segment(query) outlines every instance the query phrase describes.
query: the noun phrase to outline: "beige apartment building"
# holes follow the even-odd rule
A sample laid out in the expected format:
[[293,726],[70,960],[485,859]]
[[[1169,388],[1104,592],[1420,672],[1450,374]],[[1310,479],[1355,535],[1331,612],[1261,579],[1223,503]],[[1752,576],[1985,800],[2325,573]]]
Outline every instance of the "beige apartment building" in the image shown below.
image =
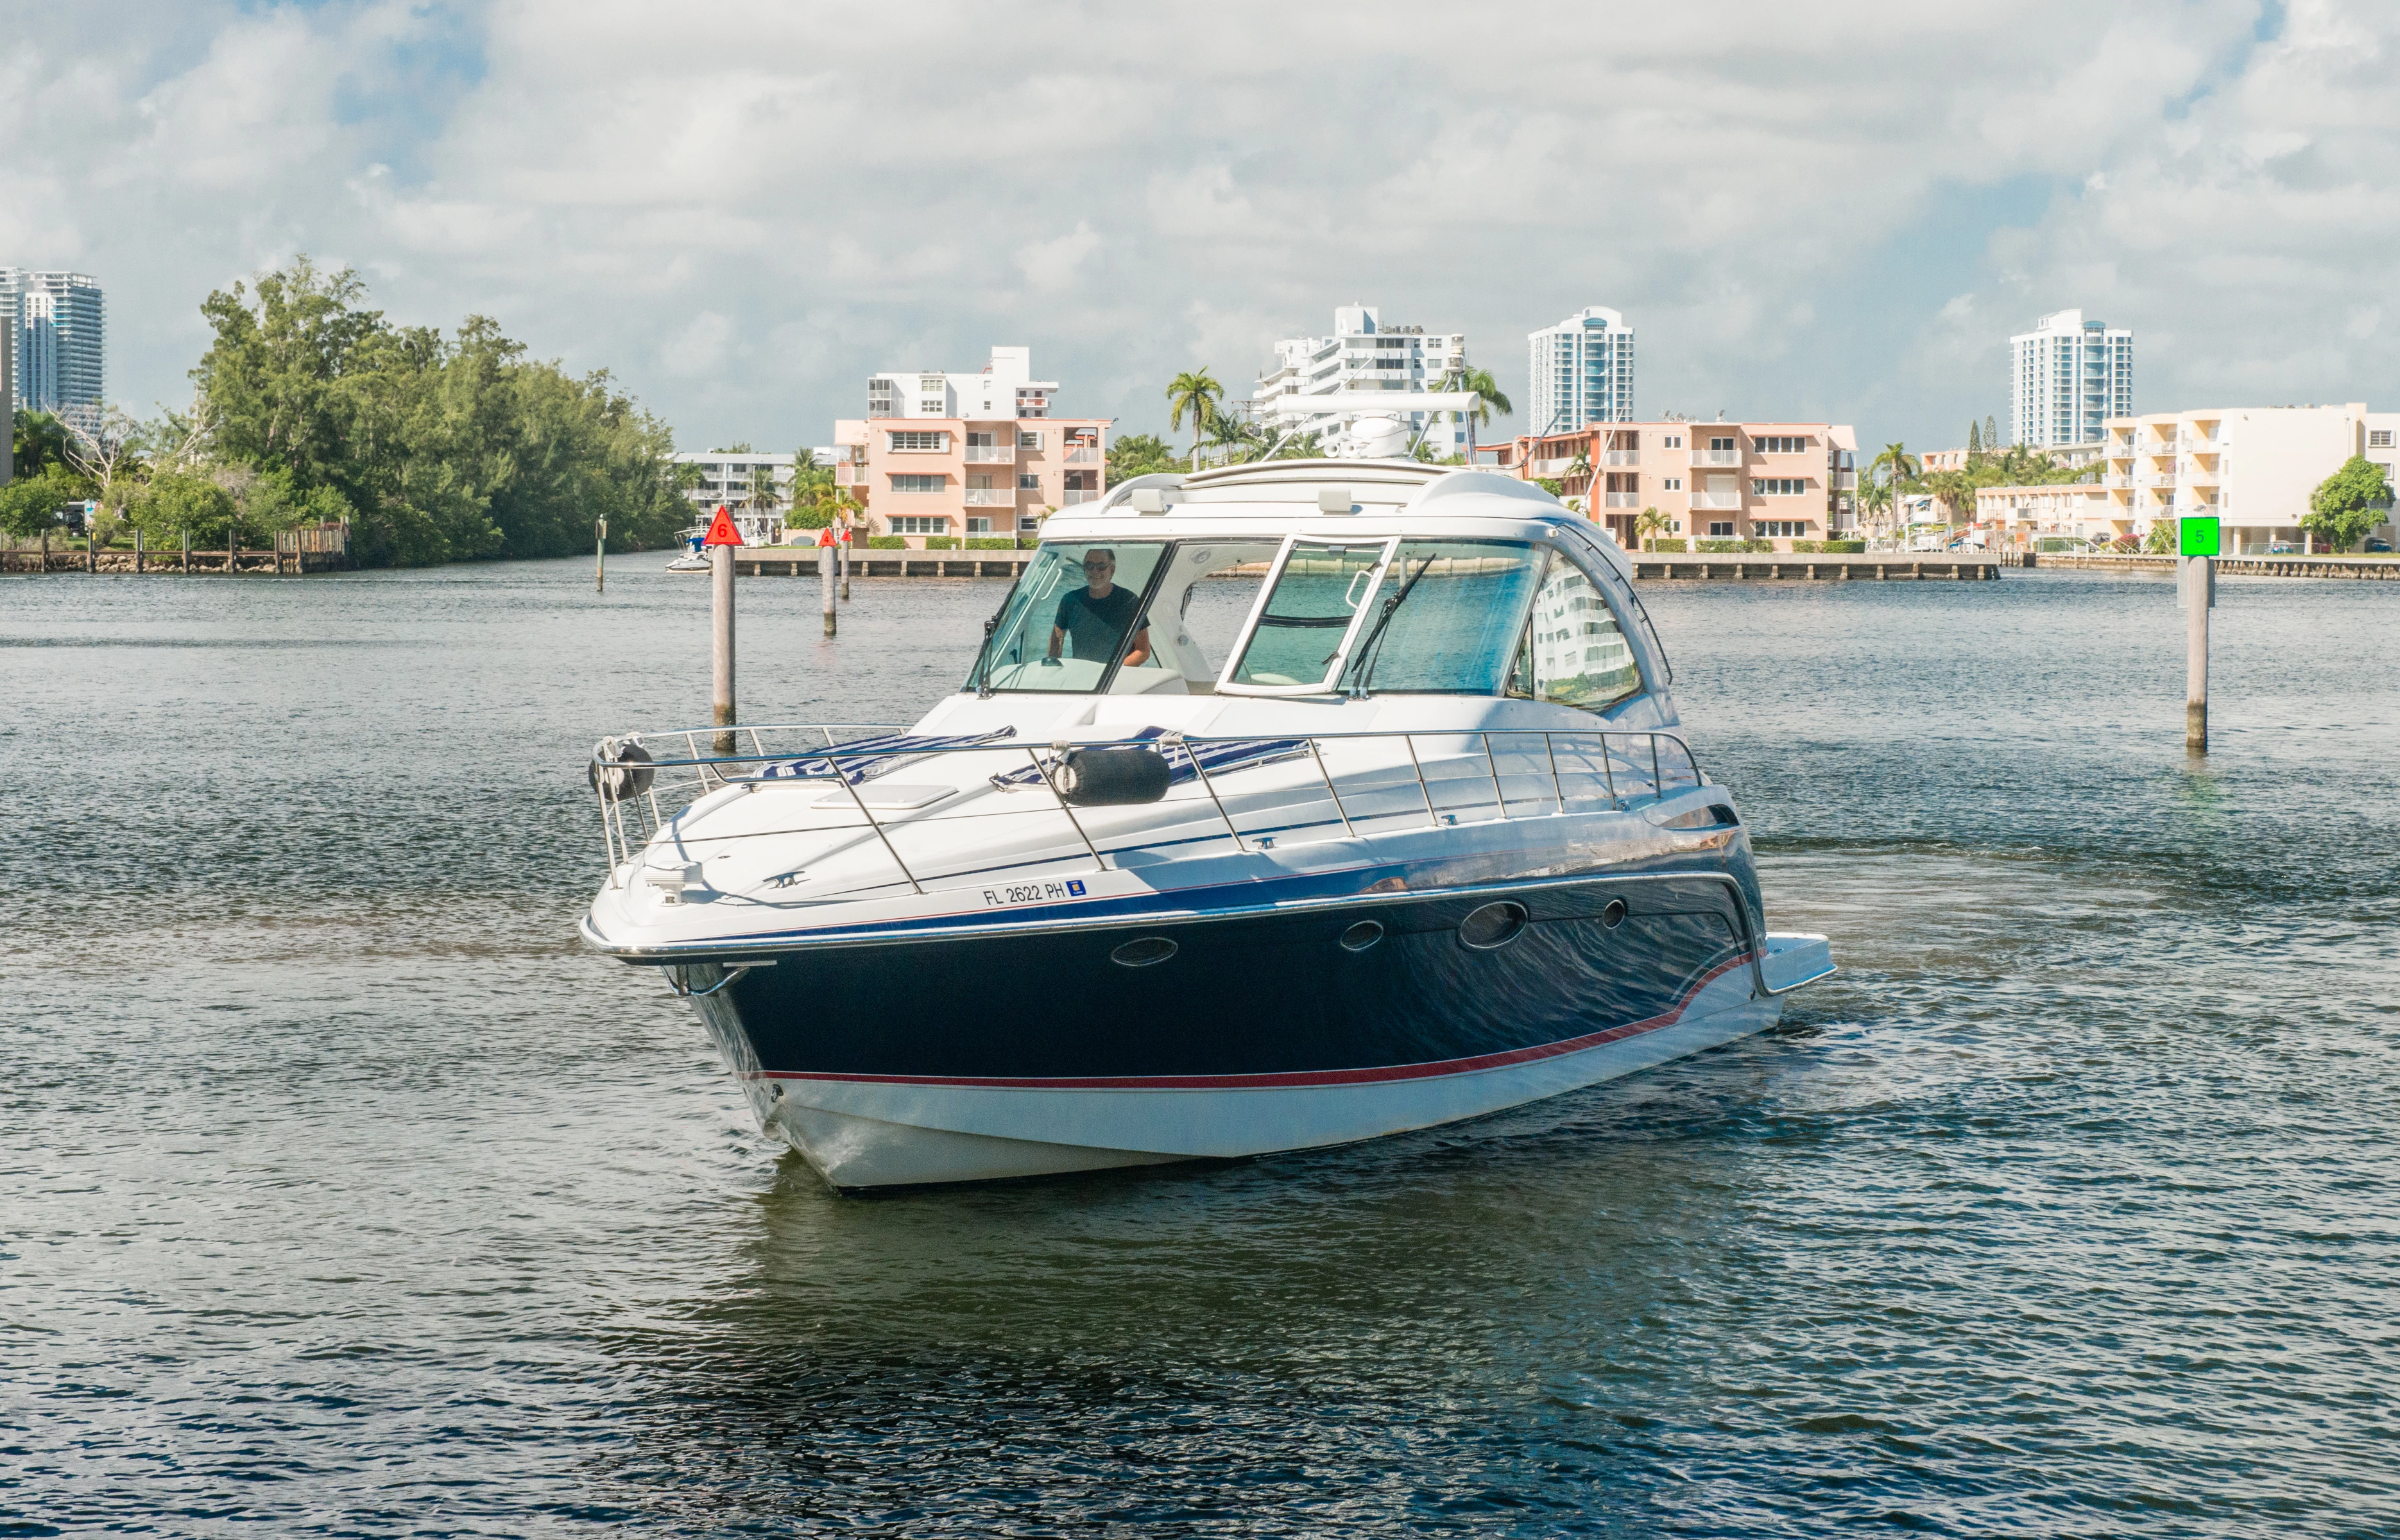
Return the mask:
[[1099,497],[1108,419],[931,418],[838,420],[835,437],[847,457],[836,466],[837,483],[852,489],[865,505],[870,534],[904,536],[912,548],[921,548],[927,537],[998,538],[1034,533],[1050,511]]
[[2128,523],[2118,518],[2107,489],[2093,484],[1979,487],[1976,491],[1975,525],[2001,537],[1995,544],[2029,547],[2042,538],[2080,538],[2104,544],[2123,538],[2142,538]]
[[994,347],[989,362],[975,374],[887,369],[867,381],[867,416],[836,422],[836,479],[864,503],[871,534],[900,536],[919,549],[931,538],[1010,538],[1035,531],[1047,512],[1099,497],[1109,420],[1063,418],[1049,415],[1057,382],[1032,379],[1030,348]]
[[2361,455],[2379,464],[2391,484],[2400,413],[2369,413],[2364,403],[2330,405],[2207,409],[2108,419],[2105,425],[2105,486],[2113,523],[2137,537],[2158,519],[2214,515],[2221,521],[2226,553],[2254,554],[2282,543],[2304,550],[2313,543],[2299,523],[2313,490],[2351,457]]
[[1525,480],[1558,479],[1566,498],[1578,500],[1629,550],[1637,548],[1636,522],[1643,511],[1654,508],[1670,522],[1667,538],[1768,540],[1778,550],[1856,529],[1856,436],[1850,425],[1794,422],[1669,422],[1598,424],[1570,432],[1525,437],[1491,448],[1495,465]]

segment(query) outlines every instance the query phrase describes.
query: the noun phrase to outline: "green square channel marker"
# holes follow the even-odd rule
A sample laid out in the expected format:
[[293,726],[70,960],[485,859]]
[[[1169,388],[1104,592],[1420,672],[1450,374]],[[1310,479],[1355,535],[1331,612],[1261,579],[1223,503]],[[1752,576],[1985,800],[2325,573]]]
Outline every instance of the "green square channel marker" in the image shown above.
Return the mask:
[[2184,556],[2218,556],[2220,550],[2220,521],[2215,516],[2179,518],[2179,553]]

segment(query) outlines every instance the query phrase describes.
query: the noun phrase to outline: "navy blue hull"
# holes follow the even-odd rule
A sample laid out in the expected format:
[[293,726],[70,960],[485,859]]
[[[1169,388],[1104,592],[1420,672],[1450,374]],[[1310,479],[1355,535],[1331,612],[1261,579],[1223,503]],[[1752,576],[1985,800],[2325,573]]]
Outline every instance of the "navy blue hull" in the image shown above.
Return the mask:
[[[1722,880],[1667,877],[1335,906],[1296,913],[1165,924],[1137,920],[1097,930],[798,949],[738,979],[723,991],[766,1074],[989,1081],[1119,1081],[1355,1072],[1517,1054],[1673,1015],[1701,984],[1739,959],[1741,927]],[[1469,947],[1459,927],[1472,912],[1504,899],[1523,905],[1529,923],[1503,946]],[[1115,960],[1121,947],[1161,936],[1176,943],[1171,958],[1138,967]],[[1370,920],[1384,928],[1380,940],[1355,951],[1343,946],[1345,932]]]

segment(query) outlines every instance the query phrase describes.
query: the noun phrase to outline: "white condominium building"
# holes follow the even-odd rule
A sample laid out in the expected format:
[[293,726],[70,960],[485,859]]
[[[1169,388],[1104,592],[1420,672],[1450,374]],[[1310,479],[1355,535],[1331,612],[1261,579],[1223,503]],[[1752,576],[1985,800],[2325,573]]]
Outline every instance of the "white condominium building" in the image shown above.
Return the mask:
[[2393,481],[2400,413],[2369,413],[2364,403],[2335,405],[2205,409],[2107,420],[2105,484],[2118,528],[2138,537],[2157,519],[2214,515],[2220,520],[2227,554],[2257,554],[2280,542],[2302,548],[2313,543],[2299,523],[2314,489],[2352,457],[2363,455],[2382,469],[2388,488]]
[[16,345],[13,350],[16,405],[28,410],[53,412],[71,405],[100,405],[105,402],[104,355],[105,331],[104,294],[95,279],[81,273],[0,267],[0,314],[13,320]]
[[913,370],[885,370],[868,381],[866,416],[870,419],[887,417],[1015,421],[1045,418],[1059,382],[1030,379],[1030,347],[993,347],[989,361],[979,374],[962,374]]
[[2081,309],[2070,309],[2041,316],[2033,331],[2011,336],[2011,443],[2047,449],[2099,443],[2106,420],[2133,415],[2133,333],[2085,319]]
[[[1464,334],[1429,334],[1421,326],[1383,325],[1376,306],[1337,307],[1331,335],[1285,338],[1275,345],[1276,362],[1258,375],[1252,400],[1261,416],[1299,431],[1330,434],[1360,415],[1357,392],[1391,392],[1390,403],[1376,402],[1371,412],[1393,416],[1424,432],[1424,442],[1439,458],[1464,452],[1467,429],[1448,410],[1411,404],[1406,396],[1439,391],[1446,375],[1466,365]],[[1277,404],[1309,397],[1338,395],[1346,403],[1317,414]]]
[[1629,422],[1633,420],[1635,336],[1619,311],[1593,306],[1554,325],[1528,334],[1532,430],[1536,434],[1564,433],[1595,422]]

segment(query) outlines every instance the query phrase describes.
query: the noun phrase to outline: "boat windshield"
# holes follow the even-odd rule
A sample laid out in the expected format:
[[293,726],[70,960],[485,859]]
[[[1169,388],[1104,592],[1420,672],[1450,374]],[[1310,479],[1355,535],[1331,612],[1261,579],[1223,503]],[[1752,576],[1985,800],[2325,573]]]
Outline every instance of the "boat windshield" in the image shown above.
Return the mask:
[[1134,668],[1152,662],[1154,653],[1144,606],[1167,546],[1162,541],[1114,541],[1042,546],[996,619],[964,688],[999,692],[1089,692],[1100,689],[1121,659]]
[[1344,669],[1340,688],[1353,692],[1498,694],[1508,682],[1523,626],[1543,570],[1547,552],[1522,540],[1403,540],[1376,590],[1371,613]]

